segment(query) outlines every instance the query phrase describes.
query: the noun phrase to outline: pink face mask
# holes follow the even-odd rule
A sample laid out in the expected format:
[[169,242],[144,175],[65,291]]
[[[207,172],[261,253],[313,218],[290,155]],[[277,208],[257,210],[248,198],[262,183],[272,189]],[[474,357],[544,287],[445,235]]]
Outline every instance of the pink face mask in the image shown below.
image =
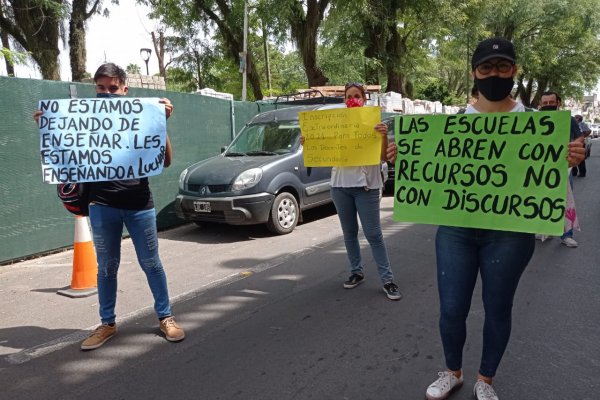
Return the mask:
[[362,107],[364,104],[362,99],[360,98],[348,98],[350,99],[346,100],[346,104],[347,108],[360,107]]

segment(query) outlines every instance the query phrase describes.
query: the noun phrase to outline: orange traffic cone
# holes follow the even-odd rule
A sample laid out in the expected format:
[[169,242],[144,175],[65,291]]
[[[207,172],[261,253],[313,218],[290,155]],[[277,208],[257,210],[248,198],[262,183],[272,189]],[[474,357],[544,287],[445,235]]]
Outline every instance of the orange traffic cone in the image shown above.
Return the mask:
[[71,285],[69,289],[60,289],[57,293],[65,296],[74,298],[87,297],[97,293],[97,263],[89,226],[87,217],[75,216],[75,222],[73,268]]

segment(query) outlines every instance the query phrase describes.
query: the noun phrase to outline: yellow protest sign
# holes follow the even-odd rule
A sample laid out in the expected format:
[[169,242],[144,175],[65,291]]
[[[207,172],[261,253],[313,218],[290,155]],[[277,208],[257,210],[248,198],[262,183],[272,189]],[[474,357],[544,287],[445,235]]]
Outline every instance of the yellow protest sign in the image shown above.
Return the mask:
[[351,166],[376,165],[380,163],[381,144],[382,136],[373,129],[381,120],[381,111],[379,107],[356,107],[313,111],[299,112],[299,119],[301,131],[305,139],[303,153],[305,166],[319,167],[330,166]]

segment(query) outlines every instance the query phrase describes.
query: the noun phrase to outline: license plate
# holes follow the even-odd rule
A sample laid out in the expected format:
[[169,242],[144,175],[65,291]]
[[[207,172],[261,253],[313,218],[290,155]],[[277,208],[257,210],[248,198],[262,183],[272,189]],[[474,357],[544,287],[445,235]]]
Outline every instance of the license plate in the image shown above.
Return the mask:
[[195,212],[197,212],[210,213],[211,211],[210,203],[208,202],[198,201],[194,201],[193,204]]

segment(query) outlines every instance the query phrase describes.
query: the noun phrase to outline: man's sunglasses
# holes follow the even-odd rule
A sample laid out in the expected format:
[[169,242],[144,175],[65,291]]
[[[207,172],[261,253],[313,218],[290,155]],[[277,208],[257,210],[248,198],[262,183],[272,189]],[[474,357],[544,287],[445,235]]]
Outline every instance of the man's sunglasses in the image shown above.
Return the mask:
[[493,63],[489,62],[485,62],[477,66],[476,69],[480,74],[485,75],[489,74],[495,69],[500,73],[506,73],[511,71],[515,63],[508,61],[498,61],[500,62]]

